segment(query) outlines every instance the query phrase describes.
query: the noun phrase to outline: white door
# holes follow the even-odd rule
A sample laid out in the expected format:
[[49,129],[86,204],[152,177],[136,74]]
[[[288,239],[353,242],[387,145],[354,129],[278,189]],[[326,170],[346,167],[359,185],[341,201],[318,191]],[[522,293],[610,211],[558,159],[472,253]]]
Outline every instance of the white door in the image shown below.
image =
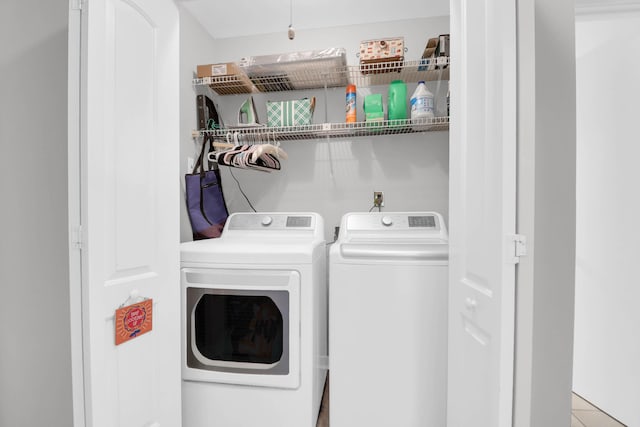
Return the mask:
[[[72,260],[81,253],[81,284],[72,287],[72,297],[81,300],[82,328],[74,342],[81,341],[83,382],[74,381],[74,403],[84,407],[84,423],[76,418],[76,424],[94,427],[173,427],[181,425],[179,300],[179,209],[178,154],[179,20],[178,11],[172,0],[85,0],[81,2],[81,31],[70,34],[70,39],[79,38],[80,57],[79,98],[69,98],[70,104],[79,103],[77,125],[80,132],[78,147],[70,147],[70,152],[79,152],[80,172],[70,177],[70,188],[79,188],[79,200],[71,201],[71,218],[79,207],[81,227],[80,249],[72,249]],[[115,346],[115,310],[137,291],[141,297],[153,298],[153,323],[151,331],[119,346]],[[74,144],[73,119],[69,144]],[[69,26],[71,31],[79,29],[76,21]],[[77,8],[79,2],[71,0],[71,8]],[[71,77],[79,71],[70,69]],[[78,13],[70,13],[72,21]],[[85,393],[77,393],[81,385]]]
[[450,178],[450,261],[448,427],[511,427],[512,421],[515,290],[515,269],[513,235],[515,231],[516,97],[516,13],[514,0],[451,0],[452,62],[451,87]]

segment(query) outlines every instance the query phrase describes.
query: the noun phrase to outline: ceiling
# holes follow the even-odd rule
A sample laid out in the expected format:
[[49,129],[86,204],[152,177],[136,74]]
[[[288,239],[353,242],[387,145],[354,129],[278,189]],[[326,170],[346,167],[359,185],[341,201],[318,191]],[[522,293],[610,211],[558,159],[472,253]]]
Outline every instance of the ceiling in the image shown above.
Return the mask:
[[285,33],[290,23],[291,5],[293,6],[293,27],[297,30],[304,30],[408,19],[449,15],[449,0],[369,0],[365,2],[348,0],[175,0],[185,9],[198,20],[215,39],[282,32]]
[[[203,27],[216,39],[285,32],[291,21],[291,8],[293,12],[293,27],[297,30],[304,30],[409,19],[449,15],[449,0],[367,0],[367,2],[348,0],[174,0],[198,20]],[[638,5],[640,0],[575,0],[576,8]]]

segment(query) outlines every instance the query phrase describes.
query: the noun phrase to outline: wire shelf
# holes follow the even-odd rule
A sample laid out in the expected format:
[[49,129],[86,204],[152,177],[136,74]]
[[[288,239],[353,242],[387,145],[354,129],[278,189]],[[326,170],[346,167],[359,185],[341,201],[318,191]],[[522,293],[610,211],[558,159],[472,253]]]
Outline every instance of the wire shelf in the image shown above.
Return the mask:
[[221,76],[197,78],[193,80],[193,86],[200,86],[205,85],[209,87],[220,95],[240,94],[257,92],[256,88],[250,80],[245,75],[226,75]]
[[193,86],[207,85],[221,95],[244,93],[270,92],[325,88],[326,87],[344,87],[351,84],[361,87],[380,85],[386,85],[395,80],[402,80],[406,82],[449,80],[449,57],[440,57],[410,61],[384,62],[327,68],[315,69],[311,66],[301,71],[298,67],[295,71],[281,72],[255,76],[233,75],[198,78],[193,80]]
[[350,67],[350,82],[358,87],[363,87],[379,85],[387,85],[395,80],[402,80],[405,82],[444,80],[449,80],[449,57],[441,57],[412,61],[386,62],[366,64],[362,64]]
[[356,137],[390,135],[437,131],[445,131],[449,129],[449,117],[436,117],[411,120],[388,120],[376,122],[330,123],[280,127],[269,127],[265,126],[255,127],[243,127],[198,131],[199,136],[212,135],[214,138],[230,142],[236,140],[241,143],[249,142],[258,143],[265,143],[277,141],[324,139],[328,138],[335,139],[347,139]]

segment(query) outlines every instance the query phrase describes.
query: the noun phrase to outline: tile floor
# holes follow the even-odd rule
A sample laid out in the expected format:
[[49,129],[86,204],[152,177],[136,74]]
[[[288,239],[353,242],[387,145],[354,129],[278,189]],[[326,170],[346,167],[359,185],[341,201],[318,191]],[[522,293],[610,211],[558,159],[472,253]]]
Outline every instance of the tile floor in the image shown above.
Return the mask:
[[626,426],[600,410],[576,394],[572,394],[572,418],[571,427],[624,427]]
[[[625,425],[619,422],[577,395],[573,393],[572,398],[572,416],[571,427],[625,427]],[[325,385],[324,395],[322,401],[318,420],[317,427],[329,427],[329,401],[328,396],[329,380]]]

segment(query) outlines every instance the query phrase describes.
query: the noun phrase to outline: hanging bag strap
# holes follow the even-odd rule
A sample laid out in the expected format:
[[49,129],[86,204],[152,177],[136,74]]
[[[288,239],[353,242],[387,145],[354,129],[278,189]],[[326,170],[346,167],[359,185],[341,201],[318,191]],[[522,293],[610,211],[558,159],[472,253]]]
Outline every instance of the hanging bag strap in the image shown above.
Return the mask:
[[[209,161],[208,153],[213,150],[213,137],[205,134],[203,138],[203,142],[199,156],[195,164],[193,169],[192,174],[200,173],[203,177],[206,171],[204,167],[205,157],[208,165],[207,170],[212,170],[211,165],[212,162]],[[210,148],[207,151],[207,146]],[[207,155],[205,156],[205,152]]]

